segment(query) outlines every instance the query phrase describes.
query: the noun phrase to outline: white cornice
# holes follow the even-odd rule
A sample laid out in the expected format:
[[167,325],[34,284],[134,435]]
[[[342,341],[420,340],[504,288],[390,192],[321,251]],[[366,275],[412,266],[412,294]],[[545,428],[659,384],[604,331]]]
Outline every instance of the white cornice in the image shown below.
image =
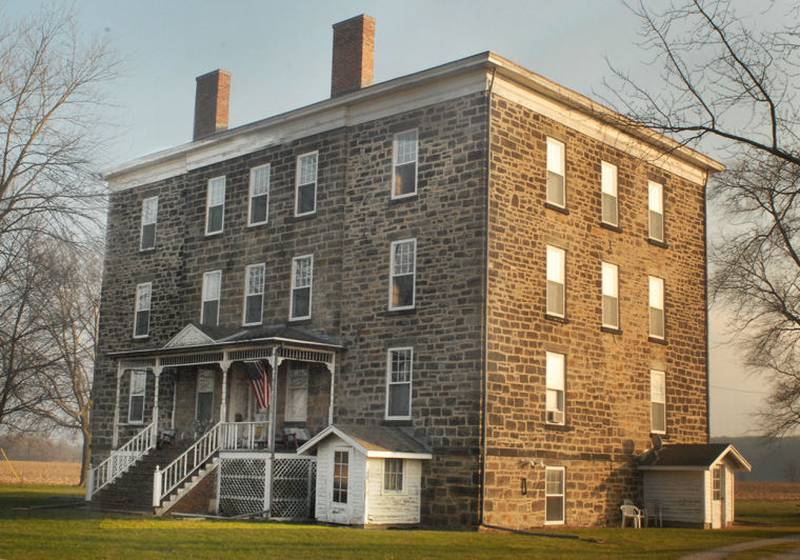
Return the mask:
[[181,145],[134,160],[107,172],[106,178],[112,191],[118,191],[181,175],[192,170],[265,148],[345,126],[351,126],[492,88],[493,92],[526,105],[597,139],[630,150],[632,145],[638,154],[653,160],[655,165],[702,184],[708,172],[720,171],[724,168],[717,162],[662,135],[640,127],[625,127],[625,132],[607,121],[624,122],[623,117],[583,96],[519,66],[491,52],[476,55],[368,87],[344,96],[325,100],[305,107],[238,127],[205,139]]

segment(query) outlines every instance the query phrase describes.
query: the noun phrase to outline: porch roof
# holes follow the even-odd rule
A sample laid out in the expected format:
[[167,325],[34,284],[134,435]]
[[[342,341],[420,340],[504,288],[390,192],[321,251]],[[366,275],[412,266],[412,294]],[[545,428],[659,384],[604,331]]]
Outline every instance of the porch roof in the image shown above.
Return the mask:
[[677,444],[667,445],[658,450],[651,450],[642,456],[638,466],[639,470],[707,470],[725,458],[729,458],[738,466],[737,470],[751,471],[751,466],[741,453],[731,444],[725,443],[711,443],[707,444]]
[[380,426],[330,425],[298,449],[299,455],[309,452],[325,439],[330,436],[336,436],[355,448],[360,452],[370,458],[396,458],[419,459],[433,459],[430,449],[398,427]]
[[297,326],[285,324],[263,326],[247,328],[213,327],[190,322],[162,347],[140,348],[108,353],[110,357],[152,356],[187,352],[187,350],[196,351],[221,350],[234,346],[252,345],[257,343],[274,344],[293,344],[331,350],[336,350],[345,348],[338,339]]

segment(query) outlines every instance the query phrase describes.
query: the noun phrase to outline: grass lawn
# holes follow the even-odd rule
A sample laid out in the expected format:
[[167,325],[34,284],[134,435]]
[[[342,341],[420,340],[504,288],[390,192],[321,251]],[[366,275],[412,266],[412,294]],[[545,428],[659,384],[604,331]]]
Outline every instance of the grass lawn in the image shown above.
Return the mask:
[[35,486],[0,486],[0,559],[114,559],[187,558],[194,560],[229,558],[243,559],[294,558],[299,560],[380,558],[409,560],[416,558],[470,559],[571,558],[678,558],[687,553],[753,539],[791,534],[800,531],[800,508],[795,502],[739,502],[739,515],[748,525],[725,531],[706,531],[691,529],[596,529],[547,531],[552,535],[578,537],[562,538],[509,533],[390,530],[372,530],[248,521],[221,521],[119,516],[96,516],[84,509],[66,508],[19,510],[14,508],[74,502],[81,499],[81,490],[73,487]]

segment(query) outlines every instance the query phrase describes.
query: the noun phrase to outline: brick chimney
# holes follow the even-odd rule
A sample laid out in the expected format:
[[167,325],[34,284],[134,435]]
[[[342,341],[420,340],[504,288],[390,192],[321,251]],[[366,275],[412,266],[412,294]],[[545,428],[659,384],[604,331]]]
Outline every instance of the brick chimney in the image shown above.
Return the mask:
[[196,91],[194,121],[193,140],[198,140],[224,130],[228,129],[230,82],[230,72],[218,69],[196,78]]
[[355,91],[372,84],[373,78],[375,19],[365,14],[363,14],[333,25],[333,42],[332,65],[331,97],[337,97]]

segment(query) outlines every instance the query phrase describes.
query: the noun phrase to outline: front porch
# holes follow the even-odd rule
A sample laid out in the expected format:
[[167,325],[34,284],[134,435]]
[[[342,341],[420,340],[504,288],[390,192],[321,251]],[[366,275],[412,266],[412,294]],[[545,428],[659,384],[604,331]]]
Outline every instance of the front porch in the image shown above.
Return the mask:
[[116,353],[117,368],[112,450],[109,457],[91,471],[87,500],[125,475],[151,453],[172,459],[154,466],[152,488],[152,507],[159,514],[212,471],[216,471],[216,502],[219,513],[230,515],[265,512],[275,518],[311,515],[314,473],[314,458],[295,456],[296,449],[332,422],[336,355],[342,346],[300,330],[286,327],[245,331],[215,338],[198,325],[190,324],[161,349]]

